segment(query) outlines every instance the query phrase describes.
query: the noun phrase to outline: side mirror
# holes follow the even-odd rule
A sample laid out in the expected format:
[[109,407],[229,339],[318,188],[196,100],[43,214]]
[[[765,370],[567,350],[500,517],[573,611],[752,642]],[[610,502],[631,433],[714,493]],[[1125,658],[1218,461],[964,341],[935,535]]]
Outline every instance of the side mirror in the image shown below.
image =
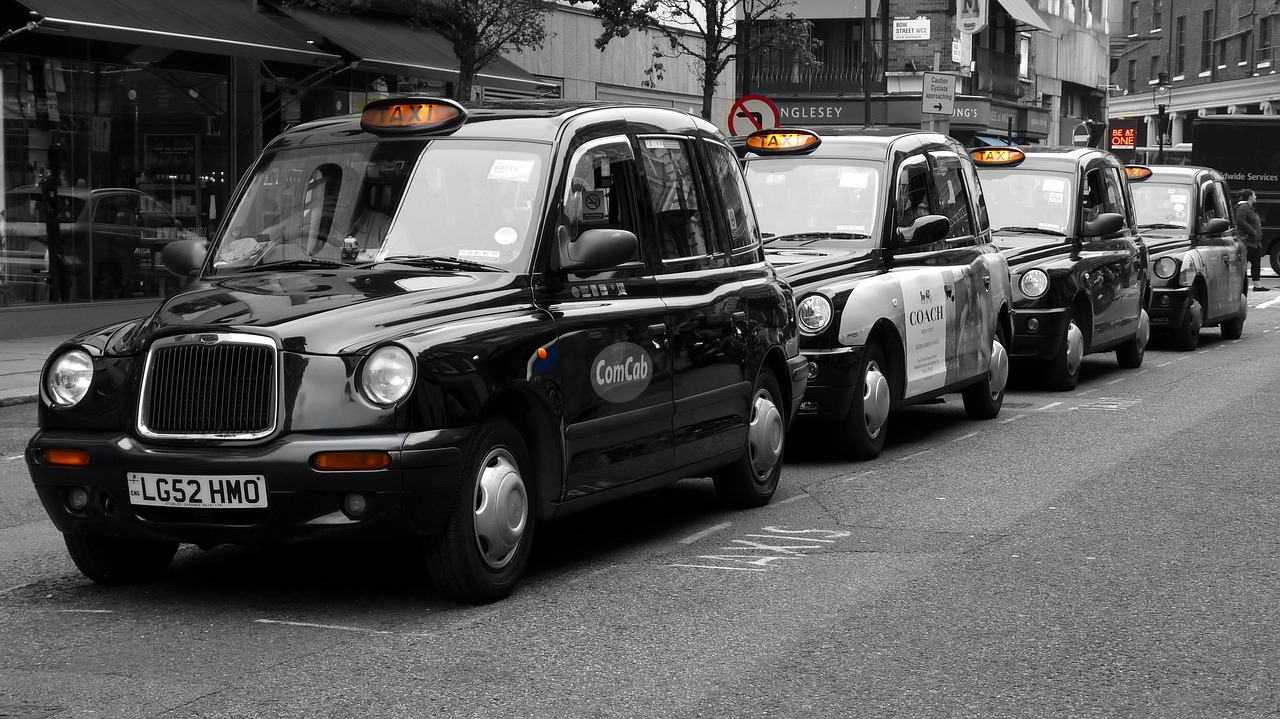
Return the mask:
[[911,247],[929,244],[940,241],[945,238],[949,231],[951,225],[948,217],[941,215],[926,215],[916,219],[907,227],[897,228],[898,245],[904,247]]
[[1226,232],[1230,229],[1231,225],[1228,219],[1222,218],[1210,218],[1201,225],[1200,230],[1200,234],[1218,234]]
[[1083,223],[1081,235],[1085,237],[1096,237],[1110,235],[1120,232],[1125,225],[1123,214],[1115,213],[1101,213],[1095,219]]
[[567,228],[562,225],[557,230],[558,255],[556,266],[561,271],[577,273],[587,273],[611,269],[637,258],[639,242],[635,234],[629,231],[620,229],[588,229],[575,238],[571,237]]
[[206,240],[202,239],[172,241],[163,248],[161,258],[163,264],[168,271],[181,277],[192,277],[203,265],[207,255]]

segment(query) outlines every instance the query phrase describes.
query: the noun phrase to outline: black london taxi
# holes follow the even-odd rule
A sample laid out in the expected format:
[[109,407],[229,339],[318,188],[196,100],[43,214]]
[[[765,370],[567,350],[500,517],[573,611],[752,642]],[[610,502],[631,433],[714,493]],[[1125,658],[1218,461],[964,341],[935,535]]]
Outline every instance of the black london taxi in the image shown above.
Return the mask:
[[854,460],[877,458],[885,443],[891,414],[900,408],[960,391],[968,416],[984,420],[999,416],[1008,374],[1007,344],[1010,333],[1010,280],[1007,262],[992,244],[986,206],[973,163],[962,145],[943,134],[895,128],[764,129],[735,144],[742,158],[769,259],[795,288],[801,329],[800,350],[810,362],[809,381],[797,420],[823,427],[835,434],[837,448]]
[[1148,248],[1152,293],[1149,311],[1152,332],[1169,335],[1177,349],[1189,351],[1197,348],[1201,327],[1219,325],[1223,338],[1234,339],[1241,337],[1248,309],[1247,263],[1244,244],[1236,238],[1234,215],[1227,180],[1215,169],[1193,166],[1132,165],[1125,168],[1134,202],[1138,227]]
[[444,598],[483,603],[509,595],[524,569],[539,522],[686,477],[709,477],[727,504],[751,507],[769,502],[779,482],[786,429],[804,392],[805,373],[792,291],[767,262],[735,153],[711,123],[667,108],[537,101],[471,107],[435,98],[375,100],[360,115],[304,123],[274,139],[242,180],[218,230],[208,242],[176,241],[163,252],[166,268],[191,279],[147,317],[83,334],[58,347],[44,368],[38,430],[25,456],[38,494],[82,574],[100,583],[136,582],[164,571],[180,543],[209,546],[373,537],[421,539],[428,576]]
[[1115,350],[1120,367],[1135,368],[1141,366],[1150,332],[1147,249],[1136,226],[1130,194],[1122,163],[1112,154],[1094,148],[1025,146],[971,150],[987,195],[995,242],[1009,262],[1014,291],[1011,357],[1014,362],[1037,362],[1046,386],[1063,392],[1077,385],[1081,361],[1086,354]]

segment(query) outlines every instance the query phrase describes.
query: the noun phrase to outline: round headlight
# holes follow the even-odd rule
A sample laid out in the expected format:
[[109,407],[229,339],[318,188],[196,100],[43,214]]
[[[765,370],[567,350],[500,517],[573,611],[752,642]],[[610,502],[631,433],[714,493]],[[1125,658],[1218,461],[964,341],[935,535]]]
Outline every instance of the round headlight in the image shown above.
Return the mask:
[[822,295],[810,295],[799,302],[797,306],[799,325],[804,332],[817,333],[826,329],[832,318],[832,307],[830,301]]
[[1019,284],[1020,289],[1023,295],[1028,298],[1035,298],[1039,297],[1045,293],[1049,286],[1049,279],[1047,275],[1044,271],[1037,269],[1033,269],[1023,274]]
[[403,347],[388,345],[375,350],[364,362],[361,373],[360,384],[363,393],[367,399],[380,406],[390,406],[404,399],[412,389],[415,376],[415,367],[412,356]]
[[88,353],[80,349],[73,349],[62,354],[51,364],[45,378],[45,388],[50,399],[56,407],[71,407],[80,402],[88,392],[93,374],[93,362]]
[[1178,269],[1178,264],[1176,260],[1171,257],[1162,257],[1154,265],[1154,273],[1161,279],[1169,279],[1177,273]]

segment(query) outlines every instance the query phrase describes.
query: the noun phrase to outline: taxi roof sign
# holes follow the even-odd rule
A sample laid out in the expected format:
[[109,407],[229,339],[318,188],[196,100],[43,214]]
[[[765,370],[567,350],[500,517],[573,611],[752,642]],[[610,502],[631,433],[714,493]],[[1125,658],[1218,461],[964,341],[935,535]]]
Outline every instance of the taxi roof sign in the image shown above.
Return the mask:
[[360,121],[362,129],[376,133],[417,133],[446,131],[456,127],[465,121],[467,114],[465,108],[453,100],[441,98],[385,98],[368,103],[361,112]]
[[1141,181],[1147,179],[1152,176],[1153,172],[1149,167],[1138,165],[1126,165],[1124,169],[1126,177],[1131,181]]
[[821,138],[815,133],[809,130],[772,128],[758,131],[751,134],[746,138],[745,144],[749,150],[760,155],[787,154],[807,154],[817,148],[821,143]]
[[1002,147],[1000,148],[983,148],[971,150],[970,155],[976,164],[990,166],[1009,166],[1021,163],[1026,157],[1025,153],[1015,147]]

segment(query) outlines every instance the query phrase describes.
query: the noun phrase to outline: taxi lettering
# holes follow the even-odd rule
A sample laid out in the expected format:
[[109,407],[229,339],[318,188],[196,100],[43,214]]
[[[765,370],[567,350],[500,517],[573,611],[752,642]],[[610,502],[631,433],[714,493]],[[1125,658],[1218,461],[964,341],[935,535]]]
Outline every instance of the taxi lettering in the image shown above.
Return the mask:
[[912,326],[917,325],[926,324],[943,320],[945,318],[943,306],[936,306],[927,309],[915,310],[909,313],[908,317],[908,321]]
[[648,386],[652,373],[652,360],[646,351],[640,346],[630,343],[623,342],[609,345],[598,354],[591,364],[591,380],[594,390],[602,399],[612,402],[624,402],[638,397]]

